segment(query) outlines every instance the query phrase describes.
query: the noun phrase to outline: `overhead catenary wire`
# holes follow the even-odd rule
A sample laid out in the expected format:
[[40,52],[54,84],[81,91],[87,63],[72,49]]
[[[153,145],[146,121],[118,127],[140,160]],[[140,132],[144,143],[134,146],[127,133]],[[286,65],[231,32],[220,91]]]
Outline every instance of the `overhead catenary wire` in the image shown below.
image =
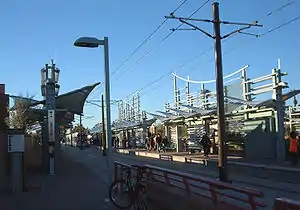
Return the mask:
[[[157,46],[150,48],[138,59],[136,61],[133,65],[135,65],[139,63],[152,52],[156,49],[157,49],[158,45]],[[184,24],[182,23],[181,23],[173,30],[161,39],[158,44],[160,45],[164,43],[170,36],[174,34],[176,30],[177,30]],[[205,2],[192,13],[189,16],[190,19],[193,16],[203,8],[207,3],[211,1],[212,0],[206,0]],[[134,66],[131,66],[121,73],[116,79],[117,80],[122,77],[125,73],[129,72],[133,67]],[[173,13],[174,15],[174,12]]]
[[281,28],[286,26],[300,19],[300,16],[299,16],[295,18],[293,18],[293,19],[282,24],[271,29],[266,32],[259,35],[259,37],[261,37],[273,32],[274,31],[281,29]]
[[257,38],[254,38],[250,41],[241,45],[239,45],[230,49],[230,50],[225,52],[225,53],[222,54],[225,55],[226,55],[241,47],[249,44],[250,43],[251,43],[259,38],[263,37],[267,35],[284,27],[295,22],[296,21],[300,19],[300,16],[297,17],[292,19],[291,20],[281,24],[261,34],[257,35]]
[[[139,89],[139,91],[141,91],[147,88],[156,83],[164,78],[168,75],[172,73],[174,70],[179,69],[180,69],[185,66],[200,58],[200,57],[204,55],[210,51],[213,50],[213,47],[211,47],[206,50],[198,55],[194,56],[193,58],[188,60],[188,61],[176,68],[174,68],[170,71],[167,72],[167,73],[156,79]],[[272,15],[281,11],[289,6],[290,6],[297,2],[297,0],[285,4],[281,6],[270,12],[258,19],[260,21],[271,16]],[[264,36],[289,24],[296,21],[296,20],[300,19],[300,17],[299,17],[292,19],[292,20],[278,26],[259,36],[258,37]],[[222,54],[225,55],[232,51],[233,50],[231,50],[224,53]],[[159,87],[155,88],[151,91],[147,91],[147,94],[148,94]],[[240,47],[239,45],[238,47],[234,47],[233,51],[234,50]],[[147,95],[143,93],[142,93],[141,96]],[[256,40],[258,38],[256,38],[252,40]],[[228,40],[224,40],[223,42],[227,41]],[[244,43],[246,44],[250,43],[248,42],[249,43]]]
[[[135,48],[131,54],[113,71],[112,76],[118,72],[121,68],[123,66],[141,49],[158,31],[167,21],[167,19],[164,19],[144,40],[139,44],[137,48]],[[177,12],[187,1],[188,0],[183,0],[179,6],[174,10],[173,9],[173,13]]]

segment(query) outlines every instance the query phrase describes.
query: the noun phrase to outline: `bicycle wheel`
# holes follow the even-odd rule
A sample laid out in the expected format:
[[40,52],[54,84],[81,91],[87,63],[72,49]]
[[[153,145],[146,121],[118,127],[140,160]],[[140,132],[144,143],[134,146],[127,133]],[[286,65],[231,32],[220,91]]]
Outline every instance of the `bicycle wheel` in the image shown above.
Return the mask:
[[131,207],[134,203],[134,192],[128,181],[123,180],[119,180],[119,181],[112,183],[112,184],[109,190],[109,195],[110,199],[115,206],[121,209],[125,209]]
[[145,201],[141,200],[139,203],[134,205],[134,210],[147,210],[147,203],[146,205]]

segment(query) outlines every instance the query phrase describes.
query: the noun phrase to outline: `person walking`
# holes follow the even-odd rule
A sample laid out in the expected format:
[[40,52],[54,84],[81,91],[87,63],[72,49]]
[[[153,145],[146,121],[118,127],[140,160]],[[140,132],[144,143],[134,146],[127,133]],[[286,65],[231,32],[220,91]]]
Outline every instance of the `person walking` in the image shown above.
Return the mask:
[[297,165],[298,161],[298,151],[299,141],[295,132],[293,130],[290,134],[289,141],[288,152],[290,153],[290,157],[292,165],[295,166]]
[[156,138],[157,150],[159,153],[161,151],[162,147],[162,139],[160,135],[161,134],[157,134]]
[[204,152],[204,156],[207,157],[208,157],[210,150],[211,142],[209,138],[207,133],[205,133],[202,138],[201,142]]

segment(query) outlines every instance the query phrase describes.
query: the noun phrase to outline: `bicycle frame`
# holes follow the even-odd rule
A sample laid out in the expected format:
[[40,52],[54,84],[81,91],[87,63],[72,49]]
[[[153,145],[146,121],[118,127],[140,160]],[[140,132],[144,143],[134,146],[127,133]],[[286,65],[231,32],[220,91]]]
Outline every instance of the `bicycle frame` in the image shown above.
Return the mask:
[[135,177],[136,183],[133,185],[131,182],[131,171],[129,170],[128,169],[127,174],[126,180],[125,182],[127,187],[132,190],[132,195],[134,199],[134,201],[135,203],[138,199],[140,190],[144,187],[145,187],[142,182],[143,174],[143,173],[142,169],[138,168],[137,174],[136,179]]

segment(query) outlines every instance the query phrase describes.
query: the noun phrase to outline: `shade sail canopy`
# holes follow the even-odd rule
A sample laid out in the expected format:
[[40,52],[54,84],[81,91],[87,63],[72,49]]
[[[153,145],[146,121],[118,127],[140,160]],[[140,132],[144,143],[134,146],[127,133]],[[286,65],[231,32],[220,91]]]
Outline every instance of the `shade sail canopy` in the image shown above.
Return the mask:
[[[83,107],[85,102],[87,98],[94,88],[100,84],[100,82],[99,82],[92,85],[86,86],[82,88],[66,93],[60,95],[56,97],[56,108],[59,109],[65,109],[72,113],[77,114],[82,114],[83,112]],[[9,97],[13,98],[15,103],[18,101],[23,100],[21,101],[31,106],[35,106],[41,104],[45,104],[45,100],[39,101],[21,97],[15,96],[11,96]]]
[[31,98],[21,96],[17,96],[9,95],[10,98],[14,100],[14,106],[10,108],[12,109],[10,110],[14,110],[16,108],[16,104],[21,104],[25,106],[31,106],[33,104],[39,103],[39,101],[37,100],[35,100]]
[[66,109],[71,112],[75,114],[82,114],[83,112],[83,110],[84,104],[88,96],[96,86],[97,86],[101,83],[95,83],[95,84],[83,87],[84,88],[79,89],[60,95],[56,98],[56,106],[57,108]]

